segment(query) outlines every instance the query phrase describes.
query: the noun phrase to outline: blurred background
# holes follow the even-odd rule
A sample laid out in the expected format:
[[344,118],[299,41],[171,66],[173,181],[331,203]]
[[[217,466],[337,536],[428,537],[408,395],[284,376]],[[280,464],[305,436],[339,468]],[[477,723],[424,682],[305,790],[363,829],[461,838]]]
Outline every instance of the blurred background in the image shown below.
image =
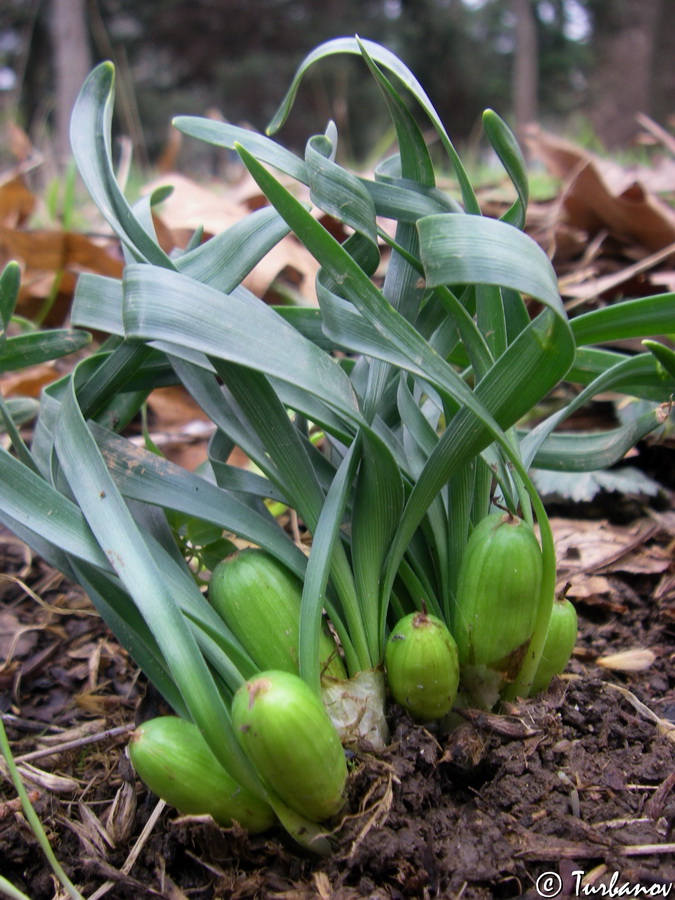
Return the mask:
[[[426,89],[457,145],[470,148],[478,133],[481,110],[490,105],[520,131],[532,121],[595,148],[616,151],[632,144],[640,130],[635,116],[641,112],[667,128],[675,108],[675,2],[671,0],[141,0],[5,0],[0,6],[0,104],[3,163],[10,163],[17,135],[23,132],[42,153],[62,163],[69,157],[68,122],[72,105],[87,72],[100,60],[111,59],[117,67],[116,129],[131,139],[135,163],[141,167],[179,168],[193,175],[213,174],[218,162],[210,149],[171,138],[171,117],[179,114],[210,115],[263,130],[283,96],[298,63],[309,50],[331,37],[359,35],[387,45],[407,63]],[[342,156],[364,165],[387,145],[386,109],[361,60],[345,56],[316,65],[303,84],[292,114],[279,137],[288,147],[301,151],[308,136],[324,129],[328,118],[338,122]]]

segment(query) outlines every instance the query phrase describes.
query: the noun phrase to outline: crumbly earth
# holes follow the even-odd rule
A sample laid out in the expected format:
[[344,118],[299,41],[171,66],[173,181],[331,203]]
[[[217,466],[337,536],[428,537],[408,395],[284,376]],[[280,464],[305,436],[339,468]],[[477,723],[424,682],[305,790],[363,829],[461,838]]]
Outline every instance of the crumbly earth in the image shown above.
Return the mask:
[[[1,535],[2,568],[31,589],[33,597],[12,579],[1,582],[0,656],[8,661],[0,670],[0,706],[15,757],[88,734],[96,740],[32,761],[42,774],[27,787],[58,859],[85,897],[232,900],[267,898],[335,900],[421,898],[534,898],[559,885],[563,896],[581,896],[582,886],[639,885],[662,895],[675,880],[675,623],[671,564],[665,562],[673,536],[664,528],[654,530],[643,552],[661,551],[661,565],[627,565],[603,575],[609,587],[576,600],[581,632],[569,673],[540,698],[507,708],[501,716],[467,712],[449,733],[412,723],[398,707],[390,711],[391,745],[379,755],[358,750],[351,754],[350,815],[336,828],[334,854],[325,860],[299,851],[281,831],[253,837],[238,829],[221,829],[209,820],[182,818],[166,807],[153,820],[158,801],[136,780],[124,753],[126,733],[99,734],[133,724],[135,716],[156,713],[155,702],[130,659],[116,644],[81,593],[5,534]],[[52,900],[56,891],[51,871],[6,782],[0,782],[0,873],[34,900]],[[630,672],[598,666],[597,657],[636,648],[652,651],[645,668]],[[140,838],[140,853],[129,857]]]

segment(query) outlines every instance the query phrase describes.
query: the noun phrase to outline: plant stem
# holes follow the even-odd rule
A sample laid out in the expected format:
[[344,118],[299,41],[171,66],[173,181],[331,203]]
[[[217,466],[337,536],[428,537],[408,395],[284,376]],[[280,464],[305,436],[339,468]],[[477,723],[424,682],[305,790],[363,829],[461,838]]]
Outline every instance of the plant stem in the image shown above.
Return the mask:
[[[34,833],[37,838],[48,861],[57,878],[72,900],[85,900],[72,883],[61,866],[53,852],[43,827],[31,803],[14,760],[4,726],[0,718],[0,750],[6,761],[9,773],[21,802],[24,813]],[[23,899],[24,895],[18,892],[12,896]]]

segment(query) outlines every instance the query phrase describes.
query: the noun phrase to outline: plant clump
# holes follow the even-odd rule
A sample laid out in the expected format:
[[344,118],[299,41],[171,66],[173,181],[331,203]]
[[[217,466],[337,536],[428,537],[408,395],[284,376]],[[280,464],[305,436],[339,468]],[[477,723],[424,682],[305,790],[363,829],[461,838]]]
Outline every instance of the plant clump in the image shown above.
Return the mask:
[[[347,770],[342,744],[386,743],[386,706],[392,696],[419,718],[450,723],[449,707],[469,704],[498,712],[501,703],[541,691],[570,658],[576,629],[570,606],[555,602],[556,559],[552,528],[531,474],[536,468],[579,472],[613,464],[664,422],[664,409],[675,389],[675,352],[653,335],[675,333],[673,294],[645,297],[569,317],[549,257],[524,230],[529,194],[527,166],[510,128],[492,109],[483,114],[484,134],[512,189],[513,202],[499,219],[483,215],[469,174],[423,87],[395,54],[374,42],[348,37],[322,43],[302,61],[267,134],[190,115],[173,123],[185,135],[234,152],[268,202],[208,241],[199,228],[185,247],[167,255],[156,236],[152,208],[164,191],[130,205],[116,178],[110,137],[116,72],[109,62],[91,72],[75,105],[71,127],[74,153],[83,182],[125,249],[124,278],[80,275],[67,334],[7,336],[19,291],[18,267],[10,263],[0,279],[0,352],[5,370],[62,355],[106,335],[70,372],[44,389],[29,447],[18,428],[17,410],[0,398],[6,440],[0,448],[0,522],[85,589],[101,616],[180,720],[196,730],[221,769],[264,807],[301,846],[324,854],[332,849],[321,822],[342,811]],[[396,150],[366,177],[338,163],[339,130],[332,121],[296,155],[271,138],[290,114],[299,86],[310,67],[343,53],[358,57],[380,90],[396,136]],[[185,390],[214,426],[205,465],[190,473],[162,456],[149,440],[141,448],[126,435],[153,390],[169,384]],[[316,306],[270,305],[247,289],[245,277],[291,232],[317,262]],[[634,411],[617,427],[600,433],[564,430],[565,421],[599,394],[622,393]],[[229,546],[248,547],[215,567],[208,596],[193,562]],[[169,772],[191,763],[177,746],[158,787],[167,793]],[[189,547],[176,524],[191,535],[208,535],[209,554]],[[294,531],[270,511],[282,505],[299,525]],[[650,336],[641,353],[625,352],[625,340]],[[230,462],[236,446],[252,463],[244,470]],[[137,738],[136,757],[143,771],[143,739]],[[150,762],[149,785],[161,766]]]

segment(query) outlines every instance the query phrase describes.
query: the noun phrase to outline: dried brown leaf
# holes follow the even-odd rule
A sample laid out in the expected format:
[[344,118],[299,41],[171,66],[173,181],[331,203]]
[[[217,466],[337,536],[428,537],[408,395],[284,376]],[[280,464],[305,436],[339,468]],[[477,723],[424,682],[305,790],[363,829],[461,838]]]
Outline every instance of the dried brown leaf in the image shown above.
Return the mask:
[[0,222],[3,226],[11,228],[18,228],[23,226],[33,213],[37,204],[37,198],[27,187],[23,178],[18,175],[0,184]]
[[22,261],[29,268],[50,272],[55,272],[66,269],[77,271],[85,270],[112,277],[122,277],[123,261],[110,253],[108,247],[94,241],[85,235],[73,232],[50,230],[20,231],[0,225],[0,247],[8,257]]
[[550,172],[565,181],[561,204],[564,209],[566,223],[573,228],[581,229],[593,235],[605,228],[618,238],[637,242],[651,252],[658,251],[675,241],[675,213],[664,203],[646,189],[641,181],[635,179],[635,174],[598,159],[578,146],[534,128],[527,136],[527,143],[533,156],[544,162]]
[[649,574],[659,573],[667,570],[670,564],[669,554],[662,547],[654,545],[644,546],[661,528],[657,522],[642,522],[630,527],[616,526],[605,520],[552,519],[560,579],[569,579],[575,574],[601,571],[606,574],[614,572],[625,572]]
[[0,376],[0,391],[4,397],[17,396],[39,398],[44,387],[56,380],[63,374],[51,364],[46,363],[32,366],[16,372],[7,373]]

